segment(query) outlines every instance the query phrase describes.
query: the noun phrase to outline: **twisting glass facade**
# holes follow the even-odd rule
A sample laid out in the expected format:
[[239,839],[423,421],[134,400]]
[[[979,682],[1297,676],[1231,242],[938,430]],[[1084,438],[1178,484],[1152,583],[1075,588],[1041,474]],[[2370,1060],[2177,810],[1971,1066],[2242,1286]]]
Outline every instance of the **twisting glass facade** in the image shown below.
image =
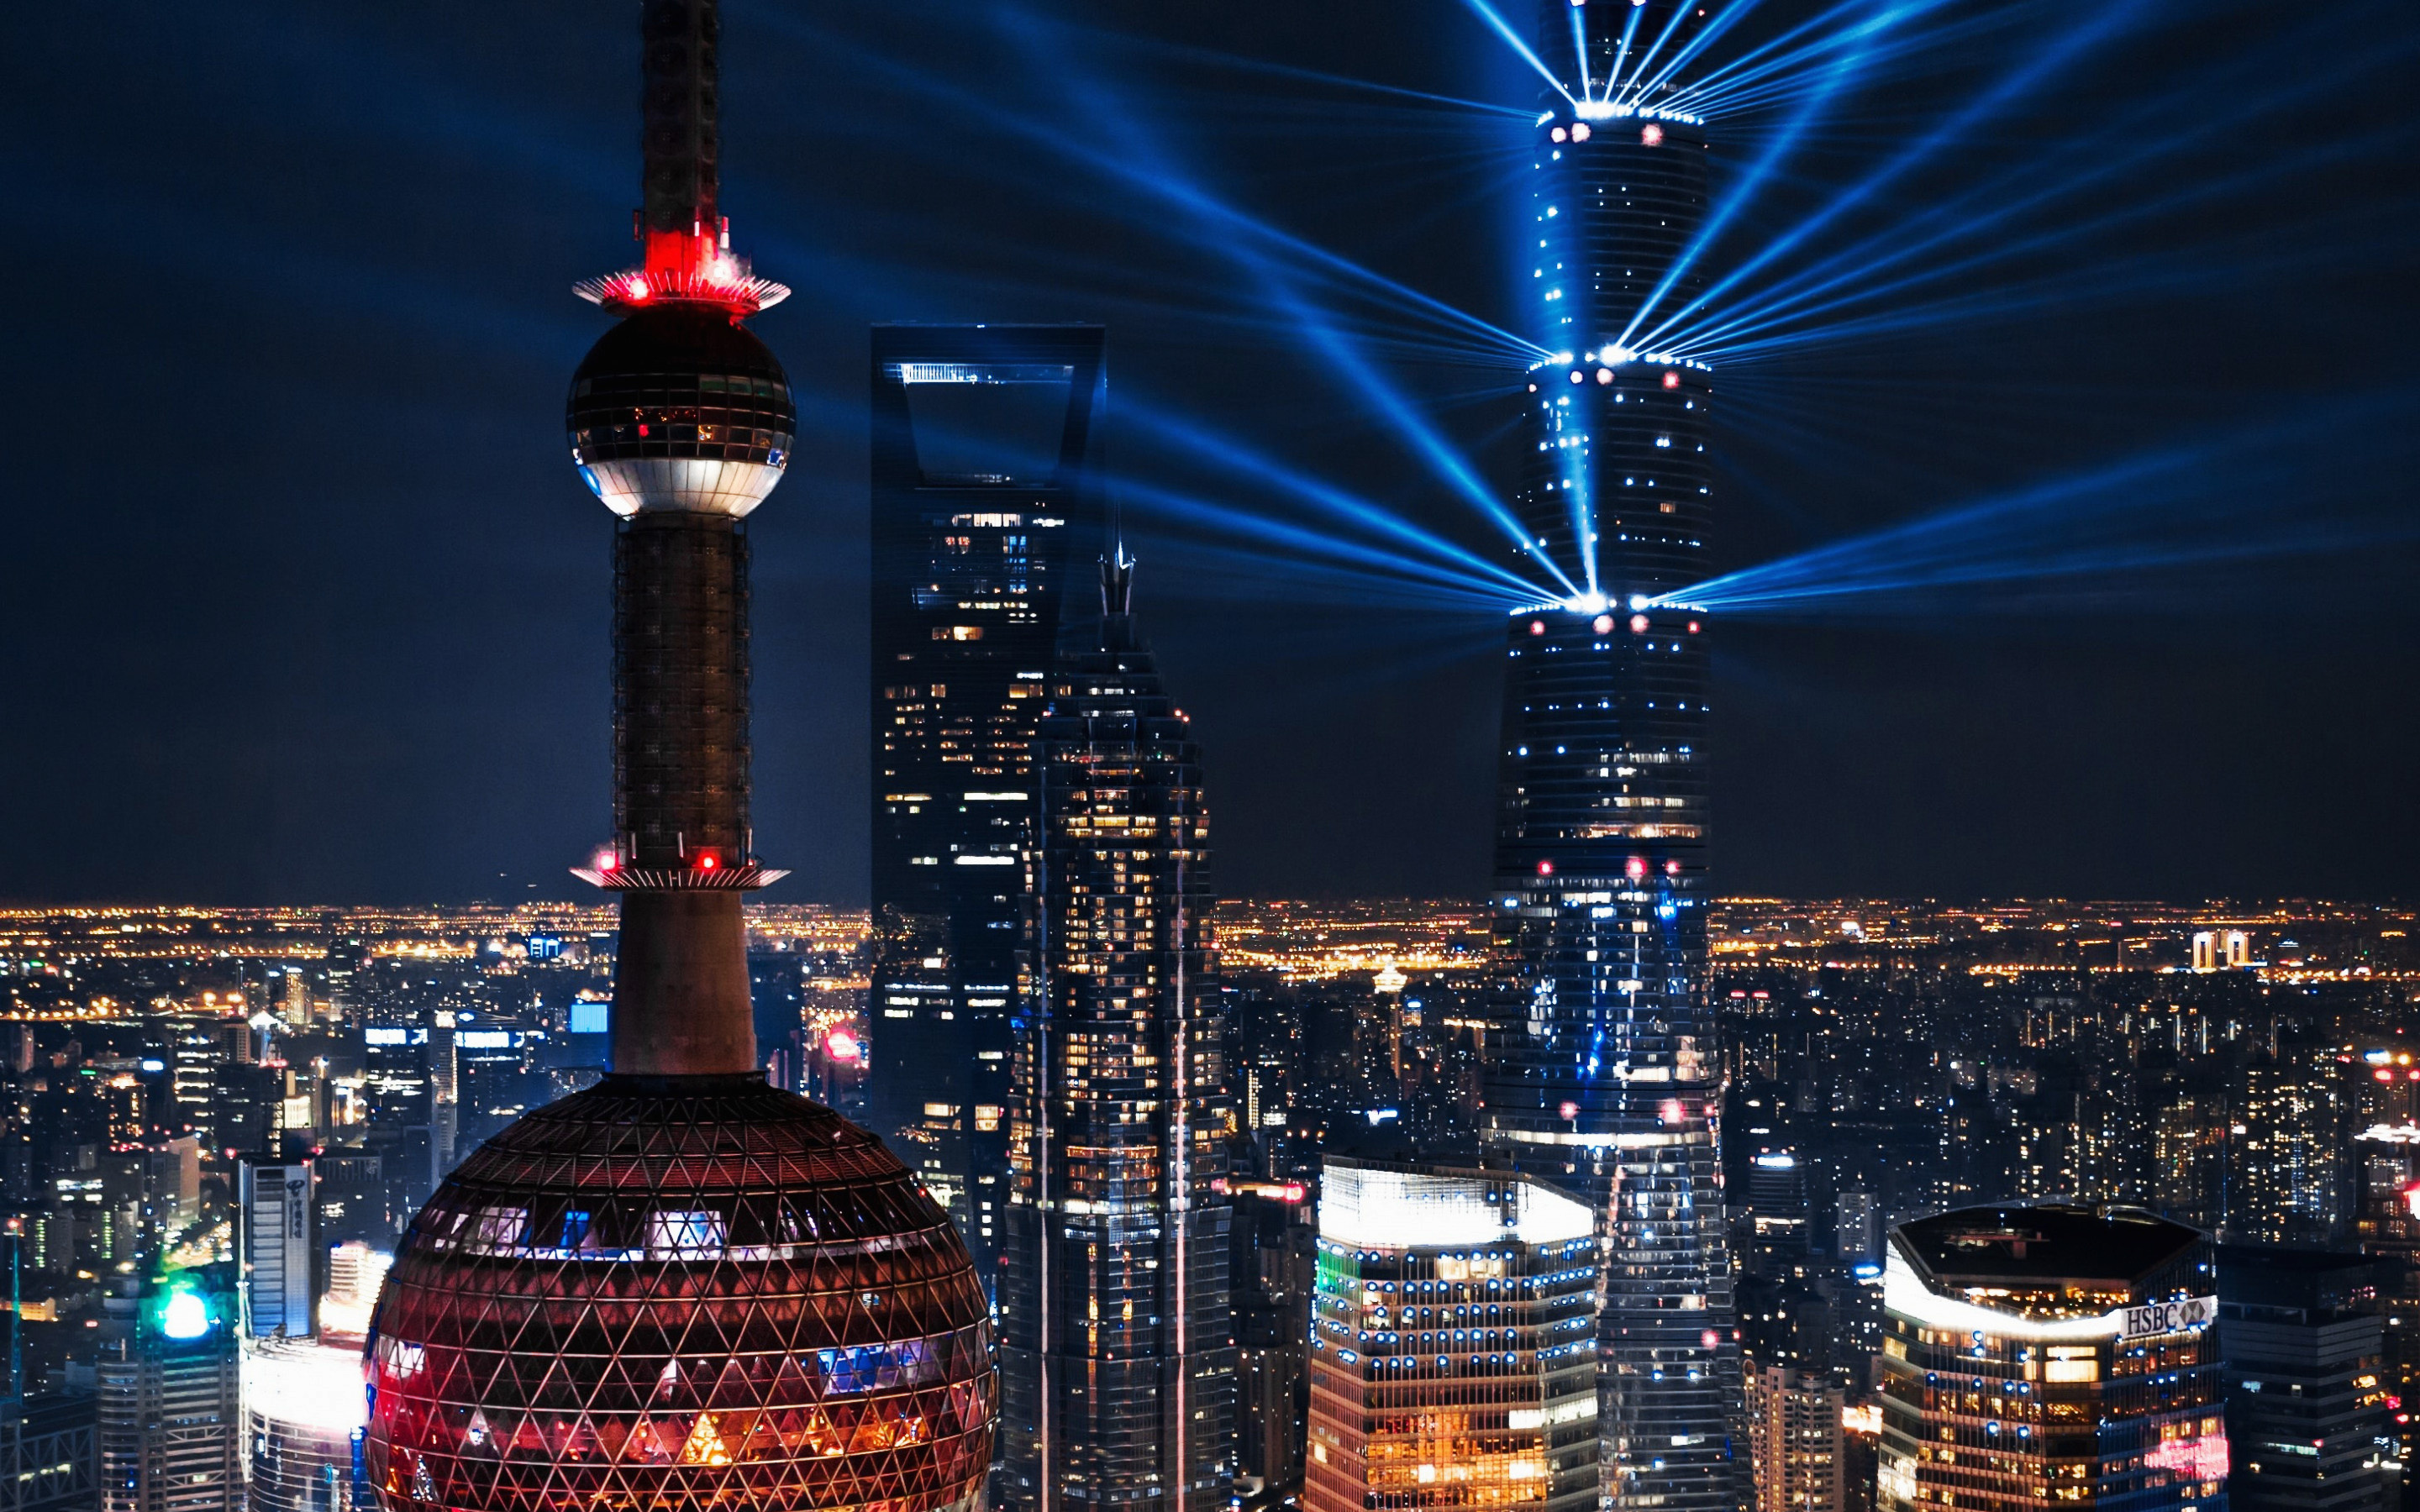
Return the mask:
[[1657,352],[1654,341],[1701,289],[1689,252],[1704,218],[1707,143],[1696,121],[1653,108],[1649,46],[1673,56],[1698,20],[1673,0],[1649,0],[1598,28],[1567,0],[1545,0],[1541,36],[1568,57],[1578,36],[1593,92],[1576,105],[1557,96],[1536,128],[1531,262],[1538,338],[1554,355],[1531,371],[1515,508],[1528,537],[1532,577],[1563,584],[1567,597],[1509,620],[1495,895],[1497,944],[1515,972],[1492,1042],[1483,1139],[1489,1161],[1560,1185],[1595,1208],[1603,1265],[1598,1323],[1603,1491],[1609,1506],[1711,1510],[1736,1505],[1747,1488],[1733,1445],[1741,1393],[1716,1144],[1721,1097],[1705,979],[1707,666],[1703,614],[1657,601],[1708,577],[1710,377],[1705,367]]
[[1015,1070],[1007,1259],[1001,1294],[1003,1464],[995,1500],[1032,1512],[1106,1506],[1156,1506],[1194,1512],[1225,1507],[1233,1473],[1234,1350],[1232,1335],[1224,1142],[1233,1134],[1212,978],[1211,907],[1199,749],[1133,630],[1124,561],[1105,565],[1107,610],[1097,637],[1058,662],[1037,745],[1032,935]]
[[389,1506],[527,1511],[765,1505],[923,1512],[975,1506],[990,1462],[994,1383],[985,1301],[946,1217],[880,1142],[826,1109],[747,1076],[614,1078],[522,1118],[459,1166],[413,1222],[382,1292],[369,1350],[373,1400],[365,1474]]

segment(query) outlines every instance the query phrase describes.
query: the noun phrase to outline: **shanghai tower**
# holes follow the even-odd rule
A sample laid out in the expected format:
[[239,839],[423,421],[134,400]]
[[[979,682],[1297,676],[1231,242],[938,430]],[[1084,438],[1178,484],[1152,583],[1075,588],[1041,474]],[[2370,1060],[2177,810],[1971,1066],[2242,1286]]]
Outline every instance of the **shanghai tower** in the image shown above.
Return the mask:
[[567,401],[566,441],[582,478],[613,513],[613,835],[581,873],[620,903],[610,1072],[598,1085],[529,1114],[472,1153],[412,1220],[378,1303],[368,1350],[370,1416],[361,1462],[387,1512],[556,1512],[755,1506],[966,1512],[980,1505],[991,1454],[996,1383],[985,1292],[949,1219],[876,1138],[824,1107],[767,1085],[753,1044],[742,900],[779,874],[757,865],[750,823],[748,517],[783,476],[796,413],[783,368],[743,320],[787,293],[733,258],[718,207],[718,11],[712,0],[645,0],[641,16],[644,265],[579,287],[617,320],[578,367]]
[[1528,372],[1515,499],[1532,577],[1553,577],[1568,596],[1521,609],[1508,620],[1494,899],[1496,944],[1511,976],[1491,1039],[1481,1136],[1488,1161],[1558,1184],[1595,1207],[1600,1248],[1597,1434],[1604,1506],[1707,1512],[1740,1505],[1745,1469],[1734,1461],[1733,1417],[1741,1390],[1717,1148],[1721,1090],[1706,976],[1706,650],[1703,616],[1662,599],[1708,577],[1710,373],[1653,351],[1653,332],[1700,292],[1691,255],[1705,214],[1708,142],[1695,118],[1657,109],[1658,79],[1704,15],[1688,0],[1604,6],[1541,0],[1540,56],[1580,58],[1574,98],[1552,94],[1534,128],[1529,225],[1522,242],[1535,340],[1552,355]]

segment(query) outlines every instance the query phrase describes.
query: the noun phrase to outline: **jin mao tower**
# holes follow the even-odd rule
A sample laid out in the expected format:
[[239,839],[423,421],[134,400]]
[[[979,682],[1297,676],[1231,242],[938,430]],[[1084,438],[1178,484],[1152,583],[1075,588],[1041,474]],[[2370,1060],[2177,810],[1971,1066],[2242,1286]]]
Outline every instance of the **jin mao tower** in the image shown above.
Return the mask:
[[1007,1243],[1001,1296],[1004,1470],[998,1500],[1022,1512],[1149,1506],[1200,1512],[1226,1506],[1233,1473],[1234,1373],[1225,1150],[1230,1125],[1210,943],[1212,907],[1199,748],[1164,689],[1153,656],[1137,636],[1130,603],[1132,563],[1120,554],[1102,563],[1103,616],[1056,664],[1035,748],[1034,864],[1025,990],[1016,1042]]
[[643,7],[644,265],[579,287],[618,320],[579,366],[568,399],[567,441],[582,478],[613,513],[613,836],[581,874],[616,896],[621,911],[609,1075],[597,1086],[523,1117],[469,1157],[413,1220],[380,1298],[372,1328],[365,1473],[390,1512],[777,1506],[952,1512],[979,1505],[990,1458],[994,1387],[985,1292],[949,1220],[879,1141],[823,1107],[767,1085],[753,1044],[742,899],[780,874],[758,866],[749,826],[748,517],[780,481],[795,414],[783,370],[742,321],[786,293],[734,259],[717,206],[717,8],[711,0],[646,0]]
[[1740,1388],[1716,1146],[1720,1095],[1705,978],[1706,656],[1703,615],[1661,599],[1708,576],[1710,373],[1647,349],[1658,326],[1700,290],[1691,254],[1705,213],[1707,140],[1696,118],[1659,109],[1661,58],[1678,56],[1704,13],[1688,0],[1652,0],[1619,8],[1542,0],[1541,55],[1579,56],[1582,78],[1575,98],[1554,95],[1534,127],[1531,218],[1525,239],[1538,342],[1551,354],[1528,374],[1525,441],[1514,497],[1535,574],[1566,584],[1564,599],[1523,609],[1509,620],[1495,893],[1497,944],[1515,973],[1492,1044],[1482,1138],[1489,1161],[1563,1187],[1598,1213],[1598,1429],[1606,1505],[1694,1512],[1734,1506],[1745,1489],[1732,1442]]

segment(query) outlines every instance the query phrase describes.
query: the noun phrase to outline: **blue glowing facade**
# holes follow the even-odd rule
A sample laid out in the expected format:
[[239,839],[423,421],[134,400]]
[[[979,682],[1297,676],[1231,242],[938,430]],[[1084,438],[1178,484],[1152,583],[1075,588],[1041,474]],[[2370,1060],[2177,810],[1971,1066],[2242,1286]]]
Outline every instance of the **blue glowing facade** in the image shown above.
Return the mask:
[[1535,576],[1569,583],[1569,596],[1509,620],[1496,871],[1497,943],[1515,972],[1492,1042],[1483,1138],[1490,1162],[1564,1187],[1595,1207],[1601,1250],[1598,1429],[1604,1505],[1692,1512],[1737,1506],[1745,1488],[1732,1448],[1741,1386],[1719,1174],[1720,1083],[1706,982],[1706,647],[1702,614],[1658,600],[1708,577],[1710,373],[1700,365],[1636,350],[1632,344],[1693,298],[1699,284],[1688,256],[1705,217],[1707,141],[1694,119],[1655,110],[1653,49],[1674,50],[1695,18],[1670,0],[1618,8],[1614,31],[1595,36],[1585,6],[1544,0],[1542,40],[1586,59],[1582,86],[1538,120],[1530,254],[1538,338],[1555,355],[1528,374],[1526,442],[1514,499]]

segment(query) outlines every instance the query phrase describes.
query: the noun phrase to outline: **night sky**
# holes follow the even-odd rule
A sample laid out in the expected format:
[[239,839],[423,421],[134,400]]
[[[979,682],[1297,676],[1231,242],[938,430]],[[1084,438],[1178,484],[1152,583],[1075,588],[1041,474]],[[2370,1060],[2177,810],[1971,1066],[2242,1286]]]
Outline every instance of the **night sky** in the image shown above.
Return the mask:
[[[1719,272],[1823,217],[1775,274],[1829,255],[1875,293],[1827,329],[1718,362],[1720,559],[1738,569],[1985,501],[2004,501],[1894,588],[1716,617],[1716,887],[1739,894],[2410,897],[2420,846],[2420,545],[2415,73],[2420,15],[2408,2],[1968,4],[1962,34],[1850,74],[1707,255]],[[635,5],[216,5],[106,1],[13,16],[8,56],[8,541],[0,566],[0,900],[351,903],[558,897],[607,825],[609,518],[567,465],[560,420],[567,375],[606,323],[568,285],[627,263],[637,176]],[[800,389],[803,431],[787,480],[755,518],[757,843],[795,875],[768,900],[862,903],[867,874],[865,326],[874,320],[1100,320],[1110,327],[1111,432],[1147,630],[1207,752],[1220,890],[1259,896],[1477,895],[1487,883],[1501,610],[1377,567],[1332,572],[1253,532],[1251,518],[1319,525],[1293,498],[1167,445],[1139,417],[1171,418],[1356,493],[1493,560],[1503,544],[1270,298],[1273,275],[1335,309],[1438,441],[1497,479],[1520,377],[1431,345],[1443,326],[1314,277],[1201,207],[1215,201],[1485,321],[1518,330],[1526,120],[1316,80],[1318,72],[1529,112],[1541,84],[1459,0],[1237,0],[1084,6],[724,0],[724,202],[737,248],[798,292],[755,323]],[[1718,203],[1805,102],[1787,94],[1715,127]],[[1763,0],[1740,46],[1815,15],[1807,0]],[[2115,14],[2107,36],[2063,49],[2062,29]],[[1865,276],[1868,251],[1935,240]],[[1849,192],[1936,134],[1870,193]]]

